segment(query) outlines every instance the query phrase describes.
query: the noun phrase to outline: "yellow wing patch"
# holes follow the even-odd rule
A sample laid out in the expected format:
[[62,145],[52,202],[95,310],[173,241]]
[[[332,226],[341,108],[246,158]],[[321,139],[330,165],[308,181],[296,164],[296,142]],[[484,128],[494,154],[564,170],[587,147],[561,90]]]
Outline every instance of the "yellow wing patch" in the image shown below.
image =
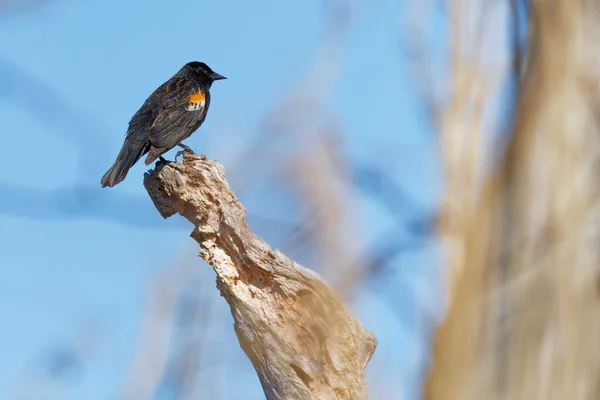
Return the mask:
[[187,111],[196,111],[200,110],[204,107],[206,98],[204,94],[200,89],[199,91],[193,94],[189,97],[189,101],[187,106],[185,107]]
[[198,103],[203,102],[205,101],[205,97],[204,93],[200,90],[198,92],[191,95],[189,101],[193,103]]

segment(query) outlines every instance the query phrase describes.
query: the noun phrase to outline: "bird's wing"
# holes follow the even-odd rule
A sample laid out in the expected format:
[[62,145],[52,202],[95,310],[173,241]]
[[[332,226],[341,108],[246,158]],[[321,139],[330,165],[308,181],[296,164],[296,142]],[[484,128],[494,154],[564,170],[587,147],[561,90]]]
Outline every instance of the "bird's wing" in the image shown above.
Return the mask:
[[167,82],[157,89],[158,95],[156,97],[160,103],[158,104],[159,111],[150,129],[150,140],[153,147],[160,148],[171,148],[187,137],[198,127],[206,112],[208,100],[204,89],[196,83],[187,79],[174,79]]

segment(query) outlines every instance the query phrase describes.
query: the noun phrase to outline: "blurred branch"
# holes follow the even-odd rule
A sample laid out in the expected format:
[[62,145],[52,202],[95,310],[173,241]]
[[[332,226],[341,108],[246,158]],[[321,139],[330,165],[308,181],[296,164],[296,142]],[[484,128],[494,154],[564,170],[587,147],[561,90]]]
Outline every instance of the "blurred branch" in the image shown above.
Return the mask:
[[430,49],[427,45],[428,36],[426,27],[430,25],[424,22],[425,15],[434,8],[436,0],[423,0],[418,2],[406,2],[406,6],[410,9],[406,14],[408,17],[401,25],[400,46],[408,63],[409,71],[412,75],[413,80],[416,85],[417,94],[424,105],[427,116],[431,119],[433,123],[436,123],[438,118],[438,99],[436,99],[436,91],[435,82],[432,78],[434,72],[432,69],[433,64],[431,59],[432,55],[426,52]]
[[55,188],[49,189],[0,183],[0,192],[4,194],[0,198],[0,214],[33,219],[41,221],[62,221],[88,219],[106,221],[142,229],[180,229],[188,224],[184,221],[174,221],[166,225],[156,218],[152,208],[152,204],[141,196],[104,191],[100,188],[100,184],[94,186],[77,184],[62,188]]
[[[186,399],[197,399],[201,398],[196,394],[201,371],[201,359],[207,360],[206,355],[209,346],[206,330],[215,325],[214,304],[208,294],[201,296],[196,295],[197,289],[194,285],[187,295],[182,296],[180,308],[179,335],[175,340],[179,348],[176,353],[171,370],[172,386],[177,398]],[[207,363],[205,367],[213,369],[219,365],[218,359],[213,362]],[[208,393],[205,386],[201,392]],[[206,395],[202,398],[211,398]]]
[[354,189],[348,167],[342,158],[331,130],[323,130],[294,157],[290,160],[291,178],[286,181],[296,183],[296,188],[310,215],[312,224],[308,227],[314,240],[313,246],[318,249],[319,258],[318,263],[327,277],[336,279],[335,290],[344,297],[349,296],[353,285],[363,275],[364,265],[361,259],[362,253],[360,214],[352,203],[353,198],[352,193]]
[[254,365],[268,399],[281,399],[368,398],[364,370],[376,346],[376,340],[351,313],[337,296],[317,274],[296,264],[278,251],[274,251],[247,226],[245,208],[237,200],[225,179],[223,165],[196,155],[187,155],[181,163],[162,164],[145,176],[145,185],[158,210],[166,218],[178,212],[196,226],[191,236],[200,244],[202,256],[217,272],[217,286],[231,308],[240,345]]
[[[470,140],[459,127],[468,127],[469,91],[457,91],[453,108],[446,109],[448,122],[444,129],[443,149],[446,154],[448,182],[441,231],[446,236],[451,276],[448,315],[436,334],[433,365],[426,385],[426,400],[509,399],[565,399],[590,400],[599,398],[600,360],[599,356],[600,312],[598,291],[600,256],[598,241],[600,222],[600,188],[597,173],[600,162],[600,77],[597,71],[600,8],[597,2],[585,0],[531,2],[530,40],[525,53],[528,59],[517,98],[516,120],[508,150],[500,170],[484,179],[480,186],[473,183],[472,153],[450,158],[452,148],[466,147]],[[462,25],[458,1],[454,1],[455,13],[452,23],[458,31]],[[456,59],[456,80],[466,73],[464,61]]]
[[436,229],[437,221],[437,217],[420,206],[416,200],[393,180],[389,173],[386,173],[384,167],[377,167],[376,165],[365,162],[356,161],[351,164],[353,172],[353,179],[358,188],[366,195],[379,204],[395,219],[399,228],[403,227],[416,237],[432,237]]
[[231,178],[235,188],[242,188],[249,183],[245,177],[249,174],[262,178],[272,171],[278,171],[273,165],[281,165],[285,167],[290,151],[282,151],[282,148],[291,143],[293,153],[311,140],[311,133],[321,131],[332,119],[326,111],[326,105],[334,90],[343,69],[345,52],[347,45],[355,4],[355,0],[327,0],[322,3],[324,12],[323,28],[314,55],[307,66],[303,75],[299,77],[292,88],[272,105],[261,121],[259,129],[253,141],[242,153],[235,157],[235,162],[228,168],[232,171]]
[[[47,129],[48,134],[54,134],[57,139],[75,147],[79,157],[78,164],[73,167],[80,173],[75,184],[63,187],[41,188],[28,185],[22,182],[15,184],[0,181],[0,214],[34,219],[44,221],[58,221],[90,218],[147,229],[160,227],[177,228],[183,226],[179,220],[167,225],[157,219],[151,205],[144,197],[112,191],[104,191],[97,182],[104,169],[104,164],[100,161],[106,158],[108,130],[103,124],[70,104],[52,87],[20,66],[0,57],[0,99],[6,100],[25,111]],[[34,95],[44,107],[38,107],[30,101]],[[23,163],[31,162],[23,157]],[[92,186],[89,182],[96,182]],[[12,167],[21,168],[17,165]]]
[[144,400],[152,398],[157,390],[168,368],[169,351],[174,334],[178,301],[181,297],[189,281],[198,276],[198,270],[187,265],[181,265],[174,268],[170,268],[166,270],[155,280],[148,300],[149,304],[144,317],[140,331],[139,345],[136,354],[136,358],[129,372],[129,376],[123,390],[122,399],[127,400]]

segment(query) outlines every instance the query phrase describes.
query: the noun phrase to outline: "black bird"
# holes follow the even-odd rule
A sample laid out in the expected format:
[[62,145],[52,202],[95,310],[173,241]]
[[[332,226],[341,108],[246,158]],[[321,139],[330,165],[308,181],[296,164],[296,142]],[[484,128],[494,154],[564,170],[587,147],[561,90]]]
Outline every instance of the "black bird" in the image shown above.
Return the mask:
[[214,80],[227,79],[210,69],[205,63],[194,61],[186,64],[173,76],[154,91],[130,120],[124,143],[113,166],[105,173],[101,180],[102,187],[112,187],[125,179],[130,168],[145,154],[149,153],[144,163],[148,165],[158,158],[164,160],[161,155],[178,145],[191,153],[190,148],[180,143],[194,133],[206,118],[210,102],[210,95],[209,90]]

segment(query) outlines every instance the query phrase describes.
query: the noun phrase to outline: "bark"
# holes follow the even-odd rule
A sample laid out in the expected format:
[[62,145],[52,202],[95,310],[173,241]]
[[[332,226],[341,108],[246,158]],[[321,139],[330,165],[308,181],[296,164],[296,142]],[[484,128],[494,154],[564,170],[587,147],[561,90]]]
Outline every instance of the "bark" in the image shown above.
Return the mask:
[[191,236],[201,245],[200,255],[217,272],[217,287],[229,305],[234,319],[234,326],[240,345],[255,367],[267,399],[368,399],[364,370],[374,351],[377,343],[375,336],[369,333],[319,275],[295,263],[277,250],[273,250],[251,230],[246,221],[246,210],[238,200],[226,181],[224,167],[219,163],[199,155],[186,154],[182,162],[162,164],[145,174],[144,185],[158,210],[165,219],[178,213],[195,225]]

